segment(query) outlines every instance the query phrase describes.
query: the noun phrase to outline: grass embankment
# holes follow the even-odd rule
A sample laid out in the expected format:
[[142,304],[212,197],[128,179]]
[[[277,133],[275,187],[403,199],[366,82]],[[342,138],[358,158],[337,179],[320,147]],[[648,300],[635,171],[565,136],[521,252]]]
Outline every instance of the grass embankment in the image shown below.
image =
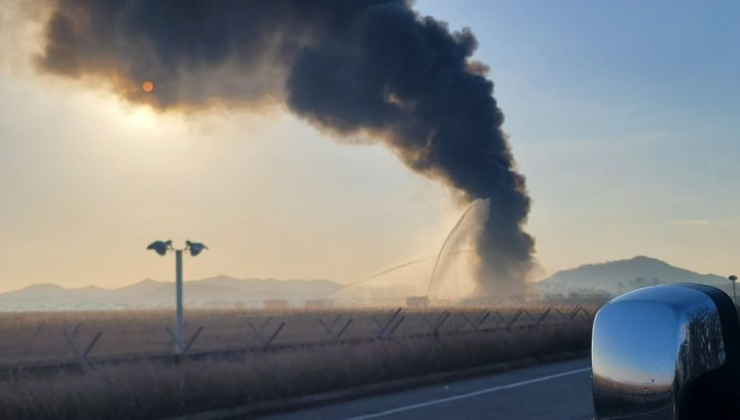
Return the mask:
[[530,358],[538,358],[569,352],[588,350],[590,342],[590,324],[585,321],[532,329],[379,341],[357,345],[334,345],[277,352],[250,354],[240,359],[200,361],[188,361],[172,366],[150,363],[137,363],[114,366],[92,366],[85,375],[65,373],[41,378],[30,377],[16,377],[0,383],[0,419],[66,420],[154,419],[330,391],[389,380]]

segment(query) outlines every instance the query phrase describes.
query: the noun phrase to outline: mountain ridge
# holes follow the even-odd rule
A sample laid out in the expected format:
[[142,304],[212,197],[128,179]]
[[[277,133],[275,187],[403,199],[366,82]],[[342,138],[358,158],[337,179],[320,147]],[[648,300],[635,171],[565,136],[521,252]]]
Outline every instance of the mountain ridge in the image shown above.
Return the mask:
[[[727,292],[731,290],[727,279],[714,274],[702,274],[678,267],[661,260],[645,256],[637,256],[629,259],[584,264],[574,268],[559,271],[537,283],[536,290],[546,295],[584,294],[589,295],[618,295],[637,288],[658,284],[685,282],[701,283],[718,287]],[[135,283],[115,288],[103,288],[93,285],[75,288],[66,288],[53,283],[42,283],[0,294],[0,310],[32,310],[54,308],[146,308],[169,307],[174,305],[175,284],[147,278]],[[281,300],[293,304],[310,301],[331,300],[346,285],[323,279],[300,280],[296,279],[246,278],[241,279],[224,274],[210,277],[185,281],[184,300],[191,307],[212,307],[257,306],[267,300]]]
[[561,293],[608,294],[612,295],[619,294],[642,287],[653,285],[686,282],[707,284],[727,291],[728,279],[715,274],[702,274],[683,268],[674,266],[662,260],[642,255],[638,255],[633,258],[586,264],[573,268],[559,271],[544,279],[537,283],[538,290],[548,294]]
[[[34,308],[92,306],[125,306],[150,307],[171,306],[174,302],[175,284],[147,278],[139,282],[115,288],[102,288],[94,285],[72,288],[66,288],[53,283],[37,284],[0,294],[0,307],[29,310]],[[327,299],[344,286],[342,284],[322,279],[299,280],[295,279],[271,279],[249,278],[241,279],[224,275],[201,279],[185,280],[184,285],[184,300],[193,306],[250,304],[267,300],[284,300],[290,302]]]

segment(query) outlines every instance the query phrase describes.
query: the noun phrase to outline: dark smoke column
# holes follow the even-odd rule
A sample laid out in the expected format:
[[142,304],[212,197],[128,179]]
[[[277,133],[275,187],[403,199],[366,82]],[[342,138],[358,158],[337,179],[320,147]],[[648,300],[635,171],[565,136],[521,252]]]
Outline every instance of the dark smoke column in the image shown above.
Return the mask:
[[[476,248],[481,260],[478,275],[479,293],[487,295],[523,294],[526,276],[532,266],[534,241],[523,229],[530,207],[523,176],[518,173],[502,126],[503,116],[493,96],[493,83],[485,77],[485,65],[470,61],[477,43],[470,31],[450,32],[445,23],[416,14],[403,0],[115,0],[48,0],[55,11],[46,26],[46,51],[38,60],[41,69],[68,77],[102,79],[127,100],[148,103],[163,110],[207,108],[217,106],[248,107],[267,102],[285,102],[291,111],[341,138],[364,131],[390,147],[412,170],[445,183],[460,193],[462,200],[490,199],[490,212]],[[143,80],[153,80],[157,87],[151,95],[140,91]]]

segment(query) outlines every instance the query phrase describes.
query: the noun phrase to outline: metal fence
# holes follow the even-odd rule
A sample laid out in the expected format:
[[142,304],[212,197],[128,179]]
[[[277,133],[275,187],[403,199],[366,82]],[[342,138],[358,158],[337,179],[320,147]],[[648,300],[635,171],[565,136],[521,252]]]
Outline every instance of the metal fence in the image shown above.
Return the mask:
[[[479,334],[548,327],[570,323],[591,322],[597,306],[578,306],[477,309],[458,308],[444,309],[419,308],[331,310],[290,310],[272,313],[261,311],[191,311],[186,318],[182,347],[188,357],[207,357],[219,354],[278,350],[335,344],[356,344],[379,340],[396,340],[424,337],[440,337],[463,334]],[[9,369],[95,362],[113,362],[137,359],[174,358],[175,337],[171,330],[173,321],[170,311],[153,312],[110,312],[34,314],[17,313],[0,315],[0,369]]]

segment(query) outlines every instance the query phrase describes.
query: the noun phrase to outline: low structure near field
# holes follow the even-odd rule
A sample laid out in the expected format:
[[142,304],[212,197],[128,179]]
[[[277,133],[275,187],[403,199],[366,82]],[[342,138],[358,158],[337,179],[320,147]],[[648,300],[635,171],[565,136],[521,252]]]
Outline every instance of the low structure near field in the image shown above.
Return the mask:
[[263,309],[274,310],[279,310],[288,309],[290,306],[288,300],[275,299],[270,300],[266,300],[262,302]]
[[305,301],[304,306],[307,309],[328,309],[333,307],[334,303],[330,300],[320,299],[310,300]]
[[418,296],[414,297],[411,297],[407,298],[406,303],[408,307],[415,308],[420,308],[427,307],[430,305],[430,301],[429,297],[425,296]]

